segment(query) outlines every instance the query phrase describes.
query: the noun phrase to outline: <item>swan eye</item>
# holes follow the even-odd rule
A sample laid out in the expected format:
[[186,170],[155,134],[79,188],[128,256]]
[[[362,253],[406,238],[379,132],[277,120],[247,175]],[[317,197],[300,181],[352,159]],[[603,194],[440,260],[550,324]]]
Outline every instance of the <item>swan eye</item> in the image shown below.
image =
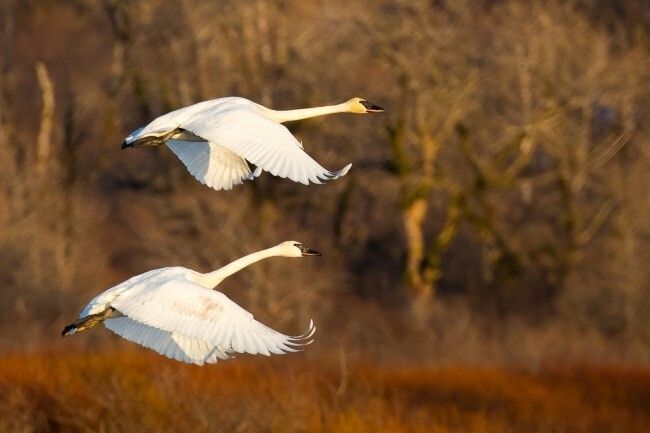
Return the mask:
[[298,248],[301,252],[305,252],[307,250],[304,246],[304,245],[297,243],[293,245]]

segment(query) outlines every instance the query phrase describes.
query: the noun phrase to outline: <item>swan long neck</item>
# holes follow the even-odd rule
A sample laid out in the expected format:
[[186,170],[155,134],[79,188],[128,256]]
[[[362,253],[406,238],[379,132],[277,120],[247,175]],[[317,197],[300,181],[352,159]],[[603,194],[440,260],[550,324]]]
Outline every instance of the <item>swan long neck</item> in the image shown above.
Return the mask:
[[206,287],[214,288],[222,281],[229,276],[254,263],[267,258],[280,255],[277,247],[273,247],[267,249],[255,252],[240,258],[214,271],[206,273],[201,275],[201,283]]
[[274,110],[268,109],[268,116],[278,123],[282,123],[292,121],[338,113],[350,112],[350,107],[348,103],[341,103],[341,104],[290,110]]

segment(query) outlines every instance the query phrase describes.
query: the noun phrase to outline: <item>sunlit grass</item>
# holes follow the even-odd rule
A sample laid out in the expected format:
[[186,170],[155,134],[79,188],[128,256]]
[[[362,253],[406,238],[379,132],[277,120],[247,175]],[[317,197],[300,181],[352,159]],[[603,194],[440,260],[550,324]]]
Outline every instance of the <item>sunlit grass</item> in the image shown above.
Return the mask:
[[643,432],[650,426],[650,370],[607,367],[582,367],[546,369],[536,373],[516,370],[463,367],[381,367],[369,364],[356,364],[344,369],[326,361],[315,363],[299,358],[241,359],[203,367],[186,366],[139,350],[88,354],[52,354],[8,356],[0,360],[0,430],[5,431],[185,431],[348,432]]

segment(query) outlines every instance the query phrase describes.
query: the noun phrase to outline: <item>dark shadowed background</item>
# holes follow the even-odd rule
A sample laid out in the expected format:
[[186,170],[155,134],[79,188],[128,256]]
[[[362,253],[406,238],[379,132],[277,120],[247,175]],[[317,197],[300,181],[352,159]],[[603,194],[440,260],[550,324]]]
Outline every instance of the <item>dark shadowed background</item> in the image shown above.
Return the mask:
[[[18,371],[24,357],[38,364],[55,356],[62,372],[69,356],[101,363],[102,353],[126,371],[143,367],[131,358],[144,351],[100,328],[59,342],[59,332],[95,294],[133,275],[154,268],[176,264],[207,272],[247,253],[293,238],[323,252],[323,257],[300,260],[277,258],[256,264],[224,282],[219,288],[265,323],[286,333],[298,333],[312,317],[318,326],[315,343],[303,353],[274,360],[233,360],[254,369],[328,362],[347,379],[347,365],[431,368],[459,365],[537,370],[545,366],[612,365],[644,371],[631,384],[648,383],[650,344],[650,6],[645,0],[503,1],[442,0],[312,1],[2,0],[0,6],[0,350]],[[229,191],[216,192],[197,183],[166,147],[120,150],[121,141],[133,129],[170,110],[208,99],[239,95],[278,110],[323,105],[361,96],[387,109],[382,115],[336,115],[287,124],[309,153],[330,170],[354,163],[349,175],[325,185],[305,186],[267,175]],[[632,431],[609,424],[485,424],[441,414],[437,426],[466,431],[538,431]],[[222,431],[255,431],[360,431],[368,424],[351,416],[336,424],[324,423],[320,425],[254,424],[233,424]],[[0,407],[22,407],[30,414],[47,412],[32,402],[58,386],[46,378]],[[84,430],[59,413],[59,424],[37,423],[36,431]],[[9,431],[21,431],[36,418],[25,414],[25,423],[0,424]],[[423,415],[411,431],[427,431],[432,418]],[[405,425],[387,423],[372,428],[401,432]],[[178,428],[213,430],[196,421]],[[175,372],[173,365],[152,356],[147,359]],[[241,409],[242,414],[269,410],[263,405]],[[145,428],[158,428],[132,412]],[[349,386],[337,381],[333,396]],[[224,363],[207,369],[234,369]]]

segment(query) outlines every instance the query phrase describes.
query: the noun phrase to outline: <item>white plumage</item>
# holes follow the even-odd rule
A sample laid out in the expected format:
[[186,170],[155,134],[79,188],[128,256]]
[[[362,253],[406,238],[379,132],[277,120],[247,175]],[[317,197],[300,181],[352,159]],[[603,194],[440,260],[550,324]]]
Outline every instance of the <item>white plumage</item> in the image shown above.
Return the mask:
[[224,278],[257,261],[274,256],[297,257],[320,254],[294,241],[286,241],[274,247],[245,256],[215,271],[204,274],[182,267],[172,267],[153,270],[137,276],[107,290],[96,297],[83,309],[78,320],[64,329],[63,336],[70,335],[102,323],[110,330],[122,337],[176,360],[199,365],[229,358],[232,353],[243,353],[268,355],[292,352],[311,342],[315,327],[312,320],[305,334],[295,337],[285,335],[270,328],[259,322],[248,312],[220,292],[213,290]]
[[[143,128],[139,128],[126,138],[122,147],[152,146],[166,143],[198,181],[216,190],[227,189],[260,175],[262,171],[267,171],[274,175],[305,184],[314,183],[319,184],[345,175],[350,168],[350,164],[335,172],[324,168],[307,154],[298,140],[280,123],[340,112],[361,113],[379,112],[384,110],[360,98],[353,98],[345,103],[329,106],[283,111],[272,110],[241,97],[226,97],[203,102],[173,111],[157,118]],[[249,162],[257,167],[255,171],[250,170]]]

